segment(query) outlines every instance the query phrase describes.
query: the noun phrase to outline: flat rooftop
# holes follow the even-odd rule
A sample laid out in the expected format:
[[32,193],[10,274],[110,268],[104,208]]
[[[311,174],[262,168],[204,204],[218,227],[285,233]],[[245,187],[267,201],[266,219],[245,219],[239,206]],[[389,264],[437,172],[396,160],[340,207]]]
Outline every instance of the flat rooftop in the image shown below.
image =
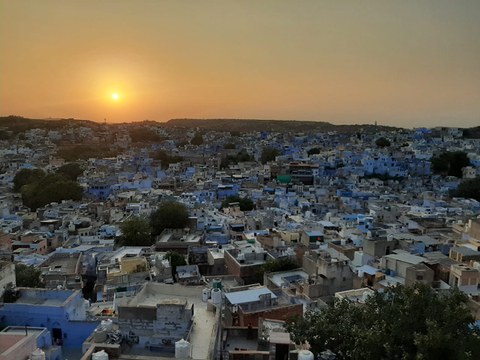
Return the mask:
[[19,289],[20,297],[14,302],[17,304],[21,304],[43,306],[61,306],[71,297],[78,291],[62,290],[48,290],[24,288]]
[[136,295],[122,305],[133,306],[155,306],[162,303],[183,303],[187,302],[194,305],[194,324],[189,338],[192,348],[192,360],[204,360],[209,358],[209,349],[214,346],[216,335],[216,327],[217,319],[214,312],[207,310],[207,303],[202,301],[202,291],[204,287],[200,286],[183,286],[179,284],[145,283],[141,291]]
[[43,267],[48,267],[48,271],[52,273],[58,272],[61,273],[72,274],[76,272],[76,268],[78,260],[81,254],[74,254],[70,255],[55,256],[51,257],[45,263],[40,266]]
[[305,272],[301,270],[298,270],[294,271],[290,271],[273,274],[274,275],[269,276],[270,281],[278,287],[280,288],[286,283],[290,284],[308,280],[308,274]]
[[128,255],[133,256],[138,256],[141,252],[144,247],[130,247],[126,248],[122,248],[117,251],[111,256],[110,261],[114,262],[117,261],[119,262],[122,258]]
[[248,303],[259,301],[261,296],[264,295],[270,294],[272,300],[278,298],[272,291],[265,287],[261,287],[242,291],[238,291],[229,293],[225,293],[225,296],[232,305]]

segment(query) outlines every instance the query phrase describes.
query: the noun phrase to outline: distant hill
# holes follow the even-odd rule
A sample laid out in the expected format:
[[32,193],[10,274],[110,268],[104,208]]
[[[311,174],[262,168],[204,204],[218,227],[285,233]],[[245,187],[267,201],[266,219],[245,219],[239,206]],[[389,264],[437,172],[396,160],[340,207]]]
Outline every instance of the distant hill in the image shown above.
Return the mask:
[[463,129],[463,137],[466,138],[479,139],[480,137],[480,126],[476,126],[478,127],[467,128]]
[[198,128],[203,130],[244,132],[253,131],[295,132],[321,132],[336,131],[346,133],[352,133],[360,131],[368,132],[383,131],[391,131],[400,129],[396,127],[368,125],[335,125],[327,122],[313,121],[281,120],[236,119],[171,119],[164,125],[169,126],[191,128]]
[[88,120],[82,120],[70,118],[68,119],[32,119],[26,118],[19,116],[6,116],[4,117],[0,117],[0,128],[6,128],[12,132],[17,133],[36,128],[40,128],[48,130],[58,130],[63,128],[67,126],[70,127],[79,127],[83,126],[90,127],[97,127],[101,124]]
[[[144,125],[177,128],[197,128],[204,131],[231,131],[236,132],[263,131],[304,133],[333,131],[350,134],[358,132],[371,133],[382,131],[397,131],[403,129],[390,126],[365,124],[337,125],[327,122],[313,121],[279,120],[239,119],[172,119],[167,122],[157,122],[153,120],[147,120],[140,122],[107,124],[108,127],[124,126],[126,125],[136,127]],[[83,120],[71,118],[61,119],[32,119],[19,116],[4,116],[0,118],[0,130],[5,129],[17,133],[23,132],[30,129],[36,128],[40,128],[48,130],[58,130],[68,127],[86,127],[97,128],[106,124],[94,122],[90,120]],[[463,129],[463,138],[480,138],[480,126]]]

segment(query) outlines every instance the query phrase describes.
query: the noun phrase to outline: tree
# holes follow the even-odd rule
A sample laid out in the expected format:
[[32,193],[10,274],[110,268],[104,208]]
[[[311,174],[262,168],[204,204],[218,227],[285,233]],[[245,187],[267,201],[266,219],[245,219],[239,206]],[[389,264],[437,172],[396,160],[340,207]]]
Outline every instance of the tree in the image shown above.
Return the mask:
[[156,142],[160,142],[165,140],[165,138],[157,133],[152,129],[145,127],[137,127],[127,130],[129,131],[129,135],[132,143],[137,143]]
[[117,244],[123,246],[149,246],[153,244],[153,241],[151,235],[151,229],[150,224],[148,220],[141,217],[136,216],[127,220],[120,225],[120,229],[122,234],[118,239]]
[[14,186],[14,190],[15,192],[19,192],[24,185],[27,185],[37,181],[42,178],[46,175],[44,171],[40,169],[21,169],[21,170],[17,172],[13,180]]
[[177,163],[183,161],[183,157],[179,156],[171,155],[162,150],[160,150],[150,155],[156,160],[160,160],[162,168],[166,168],[172,163]]
[[21,192],[23,203],[34,211],[38,208],[53,202],[60,202],[63,200],[82,200],[83,190],[77,182],[70,180],[59,174],[49,174],[38,180],[23,186],[22,185]]
[[255,204],[253,202],[250,198],[241,198],[238,196],[228,196],[222,203],[221,208],[228,208],[230,203],[239,203],[240,209],[242,211],[250,211],[254,209],[255,208]]
[[75,181],[76,181],[78,177],[82,174],[83,174],[83,170],[79,164],[74,162],[72,163],[68,163],[64,165],[61,166],[57,171],[58,174],[62,174],[63,175],[70,180]]
[[4,140],[8,140],[12,137],[10,133],[4,130],[0,130],[0,141]]
[[16,286],[20,287],[24,287],[43,288],[44,284],[41,278],[42,271],[32,266],[28,266],[18,262],[15,266]]
[[73,145],[68,145],[59,147],[57,151],[57,155],[67,161],[86,160],[90,158],[95,158],[110,157],[117,156],[120,151],[115,149],[107,144],[103,145],[96,145],[94,146],[86,144],[77,144]]
[[320,148],[312,148],[308,150],[307,153],[309,156],[312,155],[316,154],[320,154]]
[[277,149],[270,147],[267,146],[262,149],[261,160],[262,164],[264,164],[270,161],[274,161],[275,159],[280,153]]
[[262,267],[262,271],[267,273],[270,272],[287,271],[292,270],[298,268],[297,264],[291,260],[287,258],[277,258],[279,259],[270,260],[265,263]]
[[176,268],[179,266],[182,266],[187,264],[185,259],[184,256],[174,251],[168,251],[165,255],[165,259],[169,260],[172,272],[172,278],[175,279]]
[[160,204],[159,208],[151,214],[150,223],[152,230],[152,235],[156,236],[160,234],[164,229],[171,228],[184,228],[188,224],[188,220],[189,216],[188,210],[183,204],[173,201],[167,201]]
[[450,176],[454,176],[460,178],[462,177],[462,168],[471,165],[468,157],[466,153],[462,151],[456,151],[454,152],[445,152],[439,155],[432,158],[431,161],[433,168],[434,173],[444,175]]
[[391,145],[391,142],[387,139],[384,137],[379,137],[375,142],[376,146],[381,148],[388,147]]
[[238,162],[242,162],[251,161],[255,159],[244,149],[242,149],[235,155],[230,155],[223,159],[222,160],[220,166],[221,168],[225,168],[229,166],[231,164],[237,164]]
[[190,143],[193,145],[202,145],[204,141],[202,136],[201,133],[197,132],[191,140]]
[[474,319],[467,306],[468,297],[457,289],[438,293],[426,285],[418,284],[410,287],[400,286],[387,288],[383,293],[376,292],[362,305],[346,300],[336,300],[321,311],[308,311],[304,318],[296,318],[288,321],[286,327],[295,342],[300,343],[309,342],[315,354],[328,349],[334,352],[339,360],[348,359],[366,360],[371,359],[423,359],[427,360],[442,359],[480,359],[480,330],[473,326]]
[[473,179],[469,179],[462,182],[460,184],[456,190],[452,191],[451,195],[453,196],[467,198],[472,198],[477,200],[480,201],[480,177],[477,177]]

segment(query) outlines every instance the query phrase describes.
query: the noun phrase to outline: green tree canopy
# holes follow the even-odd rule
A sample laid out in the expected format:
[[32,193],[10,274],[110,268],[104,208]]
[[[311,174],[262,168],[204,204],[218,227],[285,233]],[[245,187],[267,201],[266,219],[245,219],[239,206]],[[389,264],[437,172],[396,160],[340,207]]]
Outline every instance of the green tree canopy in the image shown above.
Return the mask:
[[238,196],[229,196],[222,202],[221,207],[221,208],[225,208],[229,207],[229,204],[238,202],[240,207],[241,212],[242,211],[250,211],[254,209],[255,208],[255,204],[253,202],[250,198],[241,198]]
[[197,132],[191,140],[190,143],[193,145],[202,145],[204,141],[201,133]]
[[7,130],[0,130],[0,141],[4,140],[8,140],[12,137],[11,133],[6,131]]
[[456,151],[454,152],[445,152],[439,155],[432,158],[431,161],[433,168],[434,173],[444,175],[450,176],[454,176],[460,178],[462,177],[462,168],[471,165],[471,164],[466,153],[462,151]]
[[224,145],[224,149],[235,149],[236,147],[237,146],[233,143],[225,143]]
[[394,360],[415,359],[435,360],[480,359],[480,346],[479,329],[472,326],[474,320],[467,306],[468,297],[457,289],[438,293],[428,286],[419,284],[411,287],[399,286],[387,288],[384,293],[376,292],[362,305],[346,300],[337,300],[326,308],[316,312],[312,311],[307,312],[304,318],[298,318],[288,321],[286,326],[296,343],[310,342],[314,354],[328,349],[334,352],[339,360],[350,359],[362,360],[379,359],[390,359]]
[[265,263],[262,267],[262,271],[265,272],[270,272],[287,271],[295,269],[299,267],[295,262],[287,258],[277,258],[279,259],[270,260]]
[[81,166],[77,163],[73,162],[74,163],[68,163],[64,165],[61,166],[56,172],[63,175],[70,180],[75,181],[76,181],[78,177],[82,174],[83,174],[83,170]]
[[151,234],[151,229],[150,224],[148,220],[137,216],[135,216],[130,218],[121,224],[120,227],[122,234],[117,240],[117,244],[123,246],[149,246],[153,244],[153,240]]
[[391,144],[391,143],[388,139],[384,137],[379,137],[375,142],[376,146],[381,148],[385,147],[389,147]]
[[60,202],[63,200],[82,200],[83,190],[77,182],[70,180],[59,174],[50,174],[41,178],[36,181],[23,186],[22,185],[21,192],[23,203],[34,211],[38,208],[53,202]]
[[274,161],[275,159],[280,153],[277,149],[267,146],[262,149],[261,160],[262,164],[264,164],[270,161]]
[[32,266],[28,266],[18,262],[15,266],[16,286],[21,287],[43,288],[44,284],[41,278],[42,271]]
[[132,142],[133,143],[137,143],[156,142],[160,142],[165,140],[165,138],[157,133],[153,130],[149,128],[145,127],[135,127],[129,129],[129,135]]
[[60,147],[57,152],[57,155],[67,161],[86,160],[90,158],[95,158],[112,157],[117,155],[121,151],[113,149],[111,146],[106,145],[102,145],[74,144]]
[[179,266],[187,265],[186,261],[184,256],[174,251],[168,251],[165,255],[165,259],[169,260],[171,266],[172,274],[172,278],[175,279],[176,268]]
[[162,168],[166,168],[170,165],[168,164],[177,163],[183,161],[183,157],[169,154],[163,150],[159,150],[155,152],[150,155],[156,160],[160,160]]
[[160,234],[164,229],[171,228],[184,228],[188,224],[188,220],[189,216],[188,210],[183,204],[173,201],[166,201],[162,202],[157,210],[151,214],[150,222],[152,230],[152,235],[156,236]]
[[230,155],[223,159],[222,159],[220,167],[222,168],[226,168],[227,167],[231,164],[236,164],[240,162],[242,162],[253,161],[254,159],[245,149],[241,149],[236,155]]
[[477,199],[475,200],[480,201],[480,177],[478,176],[475,178],[462,181],[457,189],[451,192],[451,196]]
[[19,192],[24,185],[27,185],[37,181],[42,178],[46,175],[44,171],[40,169],[21,169],[21,170],[17,172],[13,180],[14,186],[14,191]]

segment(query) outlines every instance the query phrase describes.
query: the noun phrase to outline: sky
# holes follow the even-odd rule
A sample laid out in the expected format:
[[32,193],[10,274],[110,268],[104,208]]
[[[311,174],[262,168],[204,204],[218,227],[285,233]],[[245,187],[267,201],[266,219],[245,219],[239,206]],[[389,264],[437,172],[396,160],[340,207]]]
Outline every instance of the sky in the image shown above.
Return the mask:
[[461,126],[480,126],[480,0],[454,0],[351,1],[293,0],[171,0],[69,0],[0,0],[0,115],[17,115],[40,118],[75,118],[114,122],[151,120],[166,121],[172,118],[235,118],[327,121],[337,124],[373,123],[406,127]]

